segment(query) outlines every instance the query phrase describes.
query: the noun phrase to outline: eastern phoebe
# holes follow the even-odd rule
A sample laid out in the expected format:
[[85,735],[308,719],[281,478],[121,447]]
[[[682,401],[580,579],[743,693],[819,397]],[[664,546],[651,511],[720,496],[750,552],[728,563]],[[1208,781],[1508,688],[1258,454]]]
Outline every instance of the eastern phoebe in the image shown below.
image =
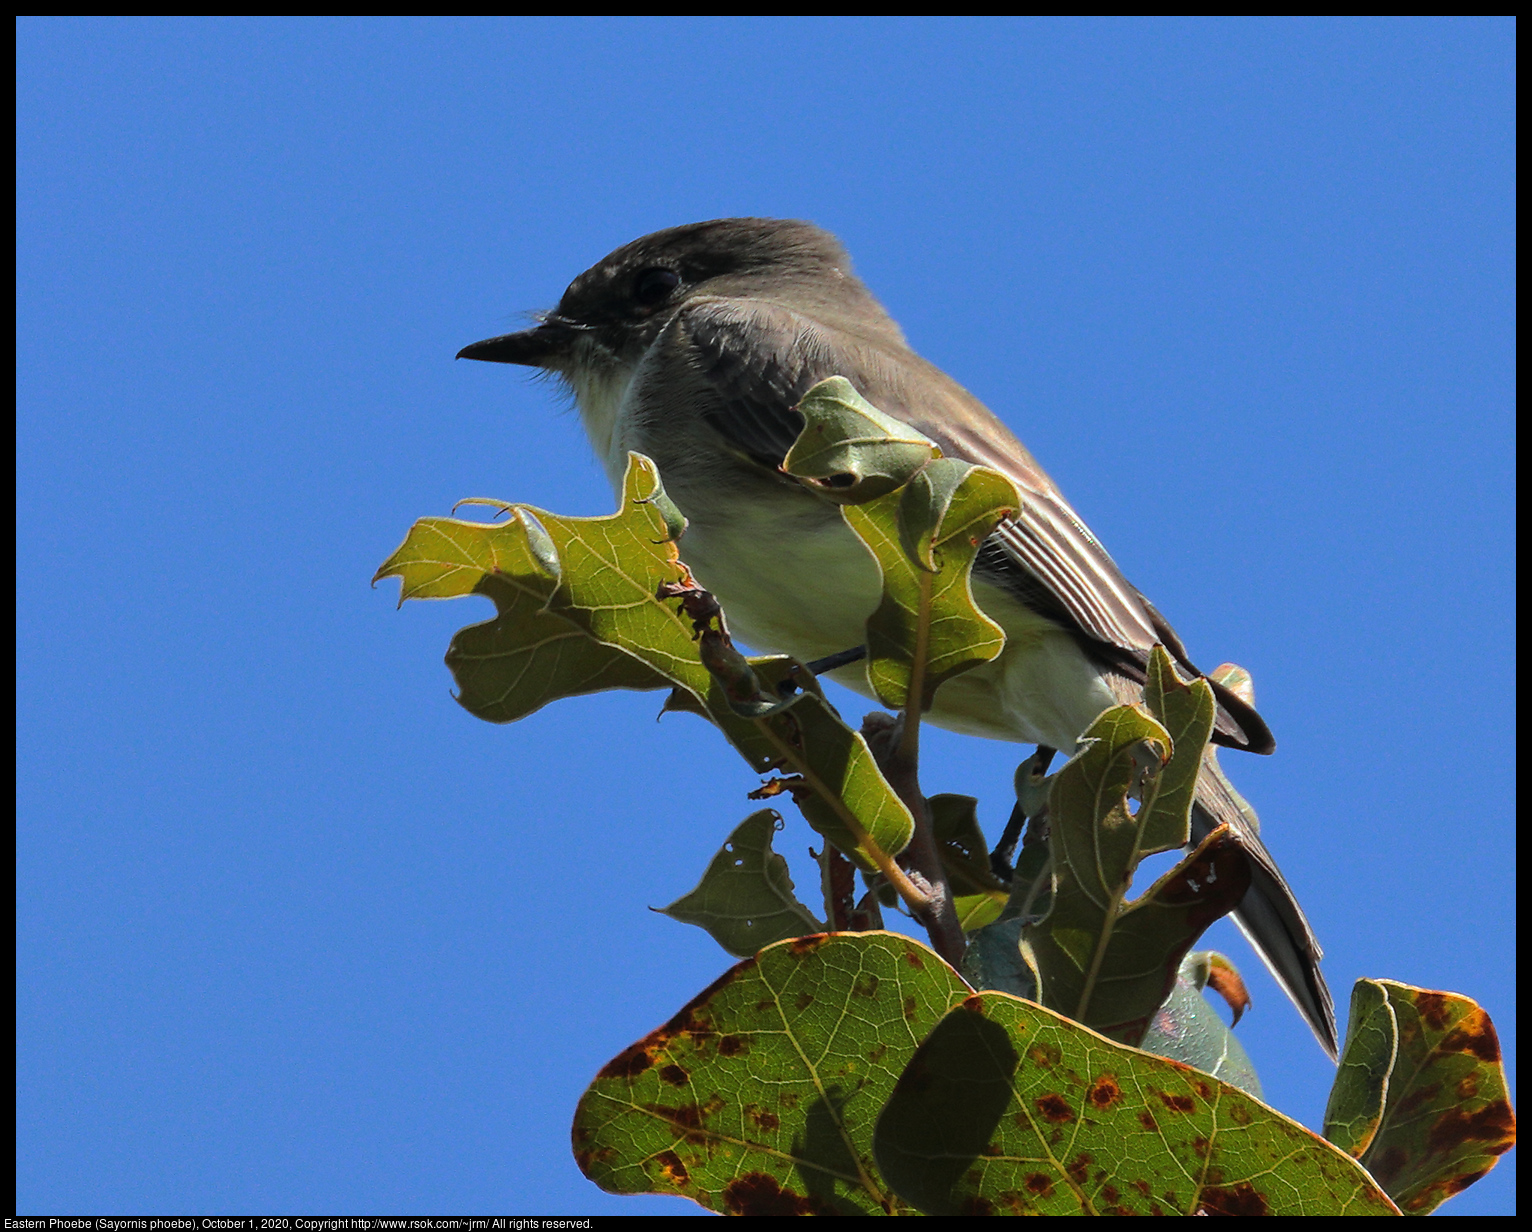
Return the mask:
[[[986,541],[973,571],[975,601],[1007,631],[1006,648],[996,660],[943,684],[927,718],[957,731],[1069,751],[1101,710],[1141,698],[1148,652],[1158,642],[1191,674],[1201,676],[1168,623],[1124,576],[1028,451],[983,404],[909,348],[899,327],[852,272],[846,252],[832,235],[803,221],[723,219],[662,230],[619,248],[578,277],[534,328],[468,345],[459,357],[531,366],[559,375],[573,392],[585,428],[614,486],[619,489],[629,449],[654,459],[670,496],[689,521],[683,552],[698,581],[721,600],[736,635],[757,649],[817,660],[859,645],[880,593],[879,569],[832,504],[778,470],[804,423],[794,407],[812,384],[842,375],[873,405],[936,440],[945,455],[992,467],[1015,481],[1025,507]],[[1246,843],[1254,879],[1235,919],[1333,1058],[1337,1054],[1332,999],[1317,965],[1322,952],[1289,887],[1220,774],[1209,764],[1200,776],[1193,816],[1194,841],[1226,822]],[[1214,742],[1268,754],[1274,740],[1254,708],[1221,684],[1212,682],[1220,704]],[[867,694],[864,670],[857,664],[832,673],[842,683]]]

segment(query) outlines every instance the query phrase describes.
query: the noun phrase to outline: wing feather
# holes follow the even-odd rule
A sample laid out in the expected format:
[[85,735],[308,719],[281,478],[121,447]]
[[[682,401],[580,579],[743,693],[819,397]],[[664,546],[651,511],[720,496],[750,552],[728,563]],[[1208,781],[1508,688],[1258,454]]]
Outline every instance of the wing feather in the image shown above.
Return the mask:
[[[1016,483],[1023,506],[988,539],[976,564],[976,575],[1004,589],[1030,609],[1072,631],[1089,653],[1142,683],[1148,652],[1161,642],[1189,673],[1202,677],[1164,617],[1135,589],[1027,450],[987,408],[938,369],[910,351],[836,327],[767,300],[711,298],[694,301],[679,313],[674,327],[684,333],[693,363],[716,397],[703,416],[734,447],[761,466],[776,470],[805,422],[794,408],[811,386],[830,376],[844,376],[880,410],[913,426],[939,443],[945,455],[998,469]],[[1265,753],[1275,748],[1270,732],[1255,710],[1215,683],[1221,707],[1213,739],[1219,743]]]

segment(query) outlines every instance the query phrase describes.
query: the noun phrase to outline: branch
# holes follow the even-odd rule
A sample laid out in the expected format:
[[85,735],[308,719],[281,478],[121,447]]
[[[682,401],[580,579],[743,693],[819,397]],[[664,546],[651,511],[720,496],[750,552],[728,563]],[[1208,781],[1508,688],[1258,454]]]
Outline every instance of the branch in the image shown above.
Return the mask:
[[929,805],[919,786],[917,768],[918,741],[908,739],[909,716],[902,721],[878,711],[865,717],[861,731],[886,780],[910,812],[915,822],[911,841],[900,858],[926,890],[924,904],[911,907],[916,919],[927,929],[934,949],[955,968],[961,964],[967,941],[956,915],[952,894],[937,848]]

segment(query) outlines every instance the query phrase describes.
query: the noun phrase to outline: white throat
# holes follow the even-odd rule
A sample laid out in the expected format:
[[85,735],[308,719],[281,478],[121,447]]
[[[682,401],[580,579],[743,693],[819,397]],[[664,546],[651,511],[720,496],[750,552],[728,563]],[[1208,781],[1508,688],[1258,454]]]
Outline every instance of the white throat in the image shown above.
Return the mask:
[[633,380],[634,368],[611,363],[609,356],[587,356],[576,351],[575,361],[564,374],[576,401],[583,426],[615,490],[620,492],[626,465],[627,448],[619,424],[623,404]]

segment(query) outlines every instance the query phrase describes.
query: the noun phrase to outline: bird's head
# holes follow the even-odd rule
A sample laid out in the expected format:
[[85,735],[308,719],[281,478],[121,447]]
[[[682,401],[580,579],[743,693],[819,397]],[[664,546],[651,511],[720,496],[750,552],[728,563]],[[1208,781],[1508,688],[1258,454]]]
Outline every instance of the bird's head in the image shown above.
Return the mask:
[[694,223],[657,232],[623,245],[574,279],[554,310],[538,314],[534,328],[470,344],[457,357],[531,366],[568,376],[576,365],[623,366],[634,364],[677,313],[696,298],[715,297],[776,300],[821,319],[851,316],[867,321],[870,315],[901,341],[897,328],[851,271],[848,255],[834,236],[812,224],[794,220],[739,218]]

